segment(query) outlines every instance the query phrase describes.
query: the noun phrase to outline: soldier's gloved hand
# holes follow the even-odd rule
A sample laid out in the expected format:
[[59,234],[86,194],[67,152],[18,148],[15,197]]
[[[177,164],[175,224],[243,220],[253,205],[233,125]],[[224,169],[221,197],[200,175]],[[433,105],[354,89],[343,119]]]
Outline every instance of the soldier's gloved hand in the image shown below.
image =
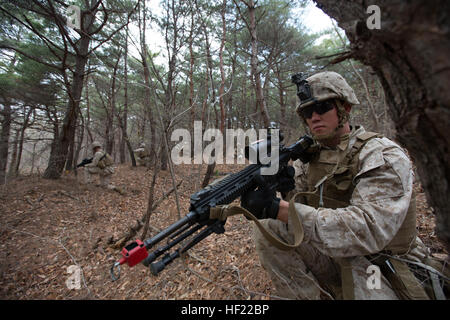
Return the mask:
[[284,195],[288,193],[290,191],[295,189],[295,179],[294,181],[295,170],[293,166],[286,166],[279,174],[278,186],[276,190],[280,192]]
[[278,214],[279,209],[280,199],[276,197],[275,192],[267,189],[256,189],[248,192],[241,196],[241,206],[251,212],[256,218],[261,219],[265,219],[269,218],[276,219]]

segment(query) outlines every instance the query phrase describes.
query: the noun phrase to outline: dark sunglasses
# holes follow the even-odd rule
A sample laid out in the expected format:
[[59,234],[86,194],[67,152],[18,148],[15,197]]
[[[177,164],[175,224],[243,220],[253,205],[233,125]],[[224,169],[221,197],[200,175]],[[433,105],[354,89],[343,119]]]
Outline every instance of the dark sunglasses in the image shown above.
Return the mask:
[[302,109],[300,111],[301,116],[306,119],[310,119],[312,116],[313,112],[315,112],[320,115],[321,115],[333,109],[335,106],[334,102],[330,101],[321,101],[323,102],[318,102]]

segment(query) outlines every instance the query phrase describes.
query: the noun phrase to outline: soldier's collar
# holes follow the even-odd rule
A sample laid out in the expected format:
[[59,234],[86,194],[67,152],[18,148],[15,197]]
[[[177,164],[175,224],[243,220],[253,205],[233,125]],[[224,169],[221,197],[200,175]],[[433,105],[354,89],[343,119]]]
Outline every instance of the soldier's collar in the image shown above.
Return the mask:
[[361,131],[365,131],[364,130],[361,126],[350,126],[350,132],[345,134],[340,137],[340,142],[337,146],[338,149],[342,151],[345,151],[348,147],[350,143],[350,140],[353,141],[355,136]]
[[349,137],[350,135],[348,133],[343,135],[340,138],[340,142],[337,146],[338,149],[342,151],[345,151],[347,149],[349,142]]

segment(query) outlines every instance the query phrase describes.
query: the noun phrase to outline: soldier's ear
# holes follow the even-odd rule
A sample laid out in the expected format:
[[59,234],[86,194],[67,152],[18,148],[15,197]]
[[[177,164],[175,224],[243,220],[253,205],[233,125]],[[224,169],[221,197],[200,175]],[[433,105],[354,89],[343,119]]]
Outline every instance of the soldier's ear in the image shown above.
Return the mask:
[[344,102],[344,108],[347,113],[350,113],[352,106],[350,103],[346,102]]

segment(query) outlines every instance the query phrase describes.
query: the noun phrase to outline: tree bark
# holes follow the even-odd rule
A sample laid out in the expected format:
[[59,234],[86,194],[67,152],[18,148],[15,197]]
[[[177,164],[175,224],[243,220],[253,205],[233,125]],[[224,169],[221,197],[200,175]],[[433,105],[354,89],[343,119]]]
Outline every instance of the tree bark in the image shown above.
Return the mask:
[[[194,77],[195,57],[193,49],[193,45],[194,37],[193,38],[194,30],[194,17],[195,13],[193,9],[191,11],[191,20],[189,36],[188,38],[189,54],[190,61],[189,62],[189,71],[188,75],[189,79],[189,107],[191,108],[190,113],[190,131],[193,136],[195,116],[194,93]],[[193,150],[193,140],[192,142],[191,150]]]
[[106,152],[111,155],[113,154],[114,140],[114,130],[113,126],[114,122],[114,115],[116,112],[116,80],[118,67],[121,56],[121,50],[118,54],[118,57],[113,69],[113,76],[111,82],[111,87],[110,110],[107,114],[106,137]]
[[122,115],[123,122],[121,125],[122,133],[122,137],[119,149],[120,151],[120,163],[123,164],[126,162],[126,155],[125,150],[126,140],[125,140],[127,133],[127,126],[128,120],[127,122],[128,112],[128,24],[126,30],[125,42],[124,65],[124,104],[123,117]]
[[9,102],[4,102],[4,108],[1,113],[3,117],[1,121],[1,126],[2,126],[0,138],[0,184],[6,183],[6,170],[8,157],[9,141],[11,126],[12,117],[11,114],[11,106]]
[[[141,49],[140,54],[141,56],[144,75],[145,89],[144,100],[144,117],[142,133],[142,139],[145,140],[145,133],[146,119],[149,119],[150,124],[151,142],[150,146],[151,154],[155,154],[153,153],[156,152],[156,127],[154,117],[152,110],[150,101],[151,93],[151,83],[150,72],[148,62],[148,50],[146,44],[146,10],[145,1],[143,1],[143,9],[142,30],[140,30],[140,35]],[[139,19],[139,26],[141,29],[141,22]]]
[[72,81],[69,92],[69,100],[67,104],[67,110],[64,118],[62,127],[57,140],[52,145],[48,166],[45,171],[43,177],[49,179],[57,179],[61,176],[67,157],[69,145],[73,139],[75,134],[76,123],[84,81],[85,73],[85,67],[88,60],[88,53],[91,36],[88,29],[92,27],[92,22],[97,11],[95,9],[93,12],[87,11],[83,16],[83,32],[79,41],[78,52],[75,59],[75,68]]
[[72,170],[73,166],[74,158],[74,150],[76,131],[72,139],[72,140],[69,145],[69,149],[66,163],[65,168],[66,171],[68,171]]
[[225,17],[227,1],[223,0],[221,13],[222,23],[222,32],[221,43],[219,51],[219,62],[221,78],[221,81],[219,89],[219,95],[220,117],[220,129],[222,133],[224,133],[225,127],[225,108],[224,103],[225,81],[225,76],[223,56],[223,52],[226,40],[226,21]]
[[249,18],[250,20],[248,26],[251,37],[251,72],[255,87],[256,104],[257,108],[261,114],[261,116],[264,127],[268,128],[270,124],[268,113],[262,87],[260,73],[258,69],[259,64],[258,61],[258,45],[257,28],[255,10],[256,12],[256,6],[254,0],[249,0],[251,1],[245,2],[248,8]]
[[381,29],[368,30],[366,22],[369,16],[366,12],[367,8],[361,1],[314,0],[322,10],[337,21],[340,27],[344,29],[351,43],[351,56],[373,67],[381,82],[386,94],[386,100],[397,131],[397,138],[409,151],[417,167],[429,203],[435,209],[437,221],[436,229],[438,237],[446,243],[447,248],[450,252],[450,205],[448,201],[450,174],[450,136],[447,131],[450,126],[450,58],[450,38],[449,34],[450,2],[445,0],[435,0],[431,6],[429,1],[421,0],[410,2],[395,0],[380,0],[370,2],[381,8]]
[[[2,104],[4,108],[0,111],[0,115],[2,115],[1,125],[0,142],[0,185],[6,183],[6,171],[8,158],[9,142],[11,131],[12,116],[13,112],[11,108],[11,101],[6,97],[2,96]],[[15,53],[10,63],[10,70],[14,67],[17,60],[17,53]]]
[[17,170],[16,172],[17,166],[17,161],[18,145],[20,130],[16,129],[15,132],[15,136],[13,141],[12,142],[12,151],[9,168],[8,172],[8,176],[11,177],[13,177],[17,175]]
[[84,119],[82,115],[80,115],[81,120],[81,125],[78,125],[78,137],[76,146],[73,159],[73,164],[72,170],[74,170],[76,176],[77,173],[76,169],[76,167],[77,163],[78,165],[78,160],[82,145],[84,138],[84,127],[83,123]]

